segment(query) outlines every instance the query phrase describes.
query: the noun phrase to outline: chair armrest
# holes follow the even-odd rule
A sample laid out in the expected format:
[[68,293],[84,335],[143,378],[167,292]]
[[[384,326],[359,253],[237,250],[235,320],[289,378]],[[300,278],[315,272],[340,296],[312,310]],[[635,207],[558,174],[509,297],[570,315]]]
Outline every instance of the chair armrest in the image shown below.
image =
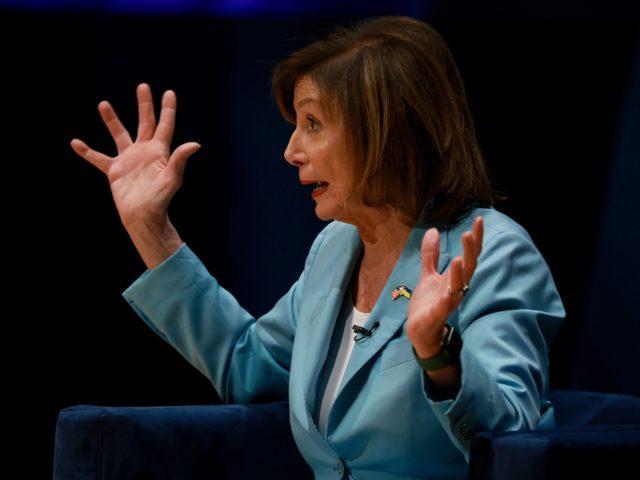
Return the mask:
[[598,425],[575,427],[567,427],[521,432],[480,432],[472,439],[469,461],[469,480],[511,480],[515,478],[522,480],[537,480],[567,478],[628,478],[629,472],[635,471],[640,453],[640,424],[629,424],[625,425]]
[[312,472],[301,456],[294,443],[289,424],[287,403],[270,404],[145,407],[106,407],[82,405],[65,408],[59,413],[56,426],[54,454],[54,480],[85,480],[99,478],[103,480],[130,480],[143,478],[164,479],[229,479],[264,478],[266,472],[276,478],[313,478]]

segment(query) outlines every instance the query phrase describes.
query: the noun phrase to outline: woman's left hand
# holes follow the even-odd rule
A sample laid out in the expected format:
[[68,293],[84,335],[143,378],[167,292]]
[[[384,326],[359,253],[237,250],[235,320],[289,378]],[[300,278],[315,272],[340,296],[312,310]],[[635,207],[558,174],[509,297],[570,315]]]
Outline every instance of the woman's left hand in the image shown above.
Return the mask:
[[412,294],[408,309],[407,334],[417,354],[422,358],[432,358],[441,352],[445,324],[450,315],[461,303],[476,268],[478,258],[482,250],[483,227],[482,217],[476,217],[471,231],[464,232],[461,239],[463,248],[463,255],[453,258],[449,267],[443,274],[439,274],[437,269],[440,247],[440,235],[436,228],[431,228],[424,235],[421,247],[422,269],[419,280]]

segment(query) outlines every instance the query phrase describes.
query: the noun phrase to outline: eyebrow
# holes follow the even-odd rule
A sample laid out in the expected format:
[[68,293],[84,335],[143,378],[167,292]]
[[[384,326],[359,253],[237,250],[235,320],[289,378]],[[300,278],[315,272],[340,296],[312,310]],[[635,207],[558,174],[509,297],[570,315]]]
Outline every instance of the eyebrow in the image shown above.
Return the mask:
[[304,98],[298,102],[297,107],[300,108],[305,105],[309,103],[315,103],[320,104],[320,102],[318,99],[311,97],[308,97]]

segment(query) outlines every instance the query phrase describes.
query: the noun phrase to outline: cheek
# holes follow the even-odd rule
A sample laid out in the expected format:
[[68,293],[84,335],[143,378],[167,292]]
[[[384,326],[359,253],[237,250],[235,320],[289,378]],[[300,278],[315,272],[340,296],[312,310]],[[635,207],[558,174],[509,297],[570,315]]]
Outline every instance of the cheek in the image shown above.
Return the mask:
[[351,168],[348,162],[342,157],[338,157],[340,161],[335,163],[334,173],[334,177],[340,189],[344,196],[349,197],[353,190],[353,183],[351,172]]
[[339,204],[340,205],[347,210],[359,203],[353,194],[353,190],[352,185],[348,180],[343,178],[340,181],[336,189],[336,197]]

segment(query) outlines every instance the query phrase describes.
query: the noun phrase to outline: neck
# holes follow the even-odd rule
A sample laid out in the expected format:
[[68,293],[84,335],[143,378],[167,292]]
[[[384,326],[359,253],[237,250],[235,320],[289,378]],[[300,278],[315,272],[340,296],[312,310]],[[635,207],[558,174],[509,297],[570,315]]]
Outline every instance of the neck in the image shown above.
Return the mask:
[[384,209],[372,209],[369,215],[359,217],[357,222],[352,222],[357,226],[364,246],[363,255],[354,280],[354,301],[358,310],[366,312],[371,310],[394,267],[402,251],[413,226],[413,220],[396,210],[389,207]]
[[394,251],[401,251],[414,223],[414,219],[390,206],[380,208],[367,208],[357,219],[353,219],[348,223],[352,223],[357,227],[364,246],[364,257],[376,257],[385,256]]

